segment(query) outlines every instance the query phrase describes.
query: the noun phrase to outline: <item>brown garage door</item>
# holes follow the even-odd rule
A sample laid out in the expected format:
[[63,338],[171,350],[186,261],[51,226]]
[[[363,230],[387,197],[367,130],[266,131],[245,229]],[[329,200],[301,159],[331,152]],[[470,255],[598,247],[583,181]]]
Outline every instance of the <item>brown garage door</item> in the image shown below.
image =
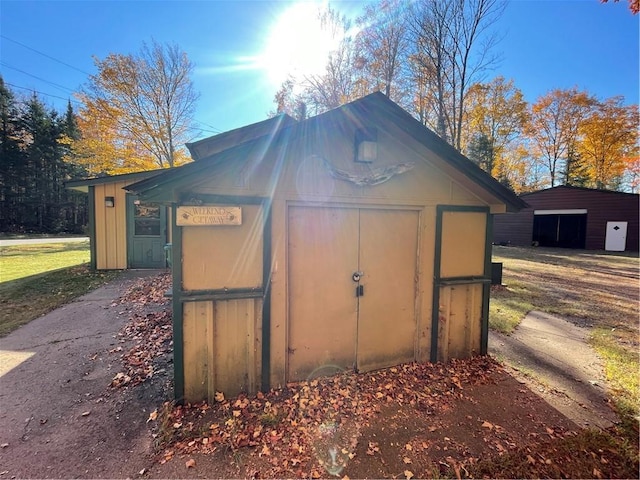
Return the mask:
[[[345,369],[372,370],[415,359],[415,336],[416,326],[415,303],[417,244],[419,215],[418,211],[346,208],[290,207],[288,218],[289,273],[288,277],[289,303],[289,331],[288,380],[303,380],[319,368],[329,365]],[[354,274],[360,274],[362,278],[354,280]]]

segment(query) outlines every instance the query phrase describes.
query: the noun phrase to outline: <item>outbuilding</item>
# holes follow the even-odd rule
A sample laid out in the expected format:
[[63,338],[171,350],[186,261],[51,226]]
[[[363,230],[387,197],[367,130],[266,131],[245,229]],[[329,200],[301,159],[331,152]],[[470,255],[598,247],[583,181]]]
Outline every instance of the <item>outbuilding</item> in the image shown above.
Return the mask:
[[521,199],[530,206],[517,213],[499,216],[494,219],[493,241],[497,244],[523,246],[559,247],[579,249],[617,251],[639,251],[639,237],[640,195],[621,192],[566,186],[559,186],[521,195]]
[[526,204],[381,93],[376,93],[301,122],[284,115],[188,146],[197,161],[125,187],[146,202],[162,203],[170,207],[173,248],[173,298],[175,397],[185,401],[212,400],[218,390],[230,396],[241,391],[250,392],[307,379],[322,368],[367,371],[407,362],[445,361],[487,352],[492,215],[521,209]]
[[123,189],[129,184],[158,175],[162,170],[140,172],[70,181],[65,183],[64,187],[88,193],[89,217],[90,256],[91,268],[99,270],[161,268],[166,266],[165,246],[170,240],[170,231],[167,227],[168,213],[166,206],[156,202],[145,202],[133,195],[128,193]]

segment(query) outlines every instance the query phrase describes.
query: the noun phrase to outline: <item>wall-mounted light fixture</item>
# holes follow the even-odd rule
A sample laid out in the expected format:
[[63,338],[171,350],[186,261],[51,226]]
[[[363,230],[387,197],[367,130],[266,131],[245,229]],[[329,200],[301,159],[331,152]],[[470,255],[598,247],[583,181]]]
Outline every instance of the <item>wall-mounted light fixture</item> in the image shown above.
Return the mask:
[[106,196],[105,199],[105,207],[114,207],[115,205],[115,198],[112,196]]
[[355,131],[355,161],[360,162],[369,163],[374,162],[377,158],[377,128],[362,128]]

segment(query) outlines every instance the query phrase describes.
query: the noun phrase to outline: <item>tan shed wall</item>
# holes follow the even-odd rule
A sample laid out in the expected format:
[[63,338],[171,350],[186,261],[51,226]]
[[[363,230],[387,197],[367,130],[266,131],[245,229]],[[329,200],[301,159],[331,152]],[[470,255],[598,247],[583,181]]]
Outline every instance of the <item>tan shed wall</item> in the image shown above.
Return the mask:
[[258,288],[262,286],[263,217],[261,207],[257,205],[242,205],[242,226],[198,226],[182,227],[182,248],[183,290],[203,290],[231,288]]
[[[356,164],[353,160],[353,133],[347,130],[326,135],[339,140],[323,145],[301,142],[289,149],[286,161],[261,156],[227,164],[188,190],[195,196],[202,194],[256,197],[272,197],[271,274],[270,384],[274,387],[284,385],[291,376],[288,352],[290,348],[305,348],[305,337],[309,348],[327,332],[297,331],[298,326],[290,324],[293,316],[305,317],[304,309],[321,309],[327,313],[327,329],[331,322],[332,298],[297,305],[293,313],[288,299],[298,295],[296,278],[309,269],[331,269],[332,259],[320,253],[307,258],[297,256],[291,265],[291,236],[302,235],[291,222],[290,210],[301,207],[321,207],[325,210],[375,209],[413,211],[418,218],[417,231],[407,232],[417,241],[415,271],[415,348],[412,360],[429,361],[431,354],[431,336],[436,214],[436,205],[488,206],[496,212],[505,207],[496,199],[480,198],[478,187],[458,176],[453,180],[437,158],[422,149],[396,143],[395,134],[402,140],[403,132],[379,132],[379,160],[373,165]],[[183,290],[262,287],[262,222],[259,206],[243,205],[243,227],[183,227]],[[212,329],[219,309],[200,305],[207,302],[184,302],[185,394],[188,401],[211,397],[214,390],[237,391],[237,380],[233,376],[224,380],[218,369],[225,365],[245,365],[232,359],[247,358],[246,338],[259,344],[261,320],[259,308],[255,307],[254,332],[230,329],[228,344],[215,347]],[[441,288],[441,301],[440,346],[446,345],[445,357],[464,350],[458,357],[479,351],[482,288],[479,284]],[[484,266],[485,226],[480,220],[486,214],[467,217],[454,229],[447,230],[443,244],[443,271],[448,275],[482,275]],[[365,175],[376,169],[408,162],[415,163],[414,168],[379,185],[362,187],[332,177],[326,162],[341,170]],[[255,350],[255,360],[248,372],[259,372],[260,350]],[[355,284],[348,278],[344,286],[348,296],[354,295]],[[249,310],[241,309],[244,313],[234,320],[245,326]],[[316,358],[318,366],[332,359]],[[212,356],[215,351],[222,352],[218,361]],[[340,331],[340,319],[336,319],[335,331]],[[254,385],[258,389],[259,383],[246,382],[242,385]],[[385,336],[376,335],[377,342]],[[238,300],[244,304],[253,300]]]
[[261,387],[261,300],[253,299],[202,301],[185,302],[183,306],[183,340],[185,369],[184,374],[184,392],[186,401],[194,401],[208,398],[213,399],[216,391],[224,392],[228,396],[236,395],[242,391],[255,392]]
[[487,212],[444,211],[442,215],[440,279],[465,278],[467,283],[441,286],[439,292],[438,333],[438,348],[437,357],[438,361],[447,361],[452,358],[465,358],[480,353],[483,304],[483,284],[469,281],[470,277],[483,278],[485,269],[485,249],[486,245]]
[[481,276],[484,274],[486,229],[487,220],[485,213],[469,212],[444,212],[442,222],[441,277]]
[[[122,182],[98,185],[94,186],[95,204],[95,235],[96,269],[127,269],[126,232],[126,193],[123,189],[128,183]],[[105,207],[105,199],[109,196],[114,197],[114,207]]]
[[480,353],[481,326],[482,316],[482,285],[478,284],[448,286],[440,288],[440,305],[438,343],[438,361],[446,361],[452,358],[466,358]]

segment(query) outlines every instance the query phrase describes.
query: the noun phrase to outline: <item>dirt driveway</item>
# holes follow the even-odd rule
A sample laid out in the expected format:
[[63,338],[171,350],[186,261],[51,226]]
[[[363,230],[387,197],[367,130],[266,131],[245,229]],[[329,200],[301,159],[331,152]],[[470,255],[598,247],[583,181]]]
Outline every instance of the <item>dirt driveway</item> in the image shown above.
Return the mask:
[[[296,395],[295,387],[272,391],[253,399],[227,399],[219,405],[172,410],[171,414],[147,423],[151,413],[170,397],[170,366],[166,361],[149,382],[115,390],[108,387],[115,375],[122,371],[122,355],[135,343],[117,334],[131,317],[130,307],[115,301],[132,285],[132,279],[155,272],[127,272],[118,280],[58,310],[34,321],[0,341],[0,478],[147,478],[314,477],[327,476],[320,464],[343,451],[330,448],[323,454],[319,448],[326,433],[336,425],[320,423],[319,437],[300,437],[300,427],[309,415],[296,416],[301,404],[313,405],[316,412],[327,412],[341,404],[348,421],[357,421],[340,474],[355,478],[455,476],[456,465],[473,465],[479,459],[514,451],[524,445],[561,438],[579,427],[555,409],[487,357],[445,365],[407,365],[400,368],[343,377],[344,384],[299,386],[308,397],[305,404]],[[171,434],[177,443],[155,451],[153,434]]]

